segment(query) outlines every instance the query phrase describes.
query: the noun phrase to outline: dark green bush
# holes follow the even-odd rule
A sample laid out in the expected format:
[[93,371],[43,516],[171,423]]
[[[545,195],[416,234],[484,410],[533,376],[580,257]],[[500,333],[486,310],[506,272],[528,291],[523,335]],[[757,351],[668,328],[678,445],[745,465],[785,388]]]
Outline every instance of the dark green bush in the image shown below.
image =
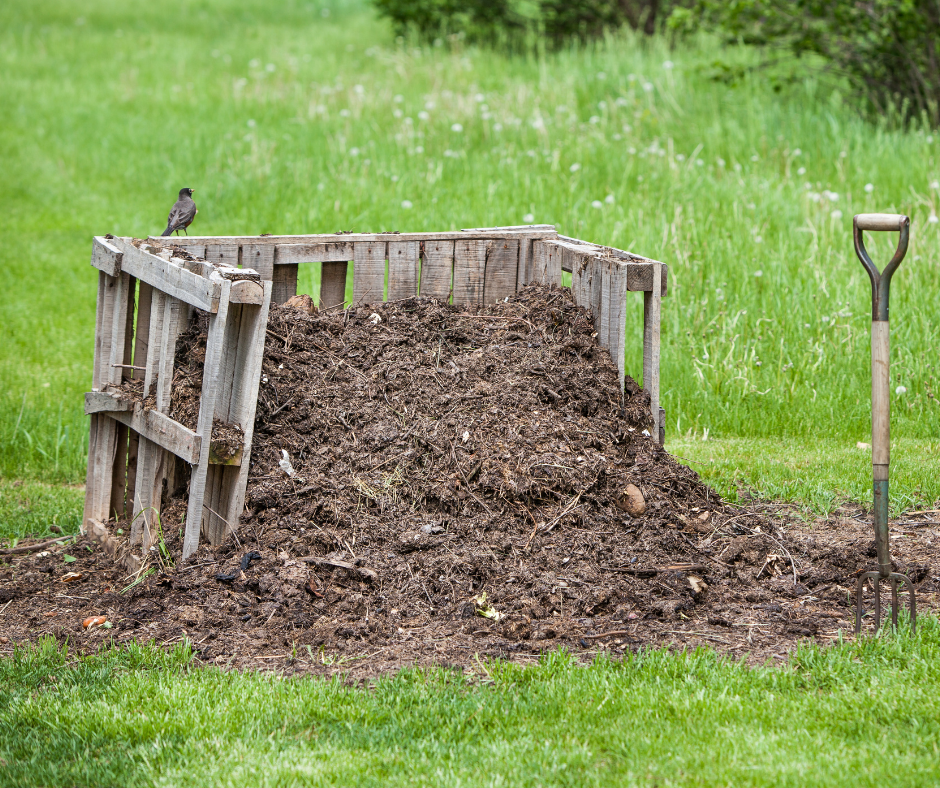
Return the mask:
[[732,42],[785,48],[797,56],[814,53],[822,57],[831,70],[847,78],[862,96],[870,112],[876,115],[899,114],[904,120],[922,116],[934,126],[940,124],[940,0],[696,0],[695,7],[674,9],[668,24],[677,31],[702,26],[721,32]]
[[626,25],[651,35],[659,28],[676,2],[672,0],[463,0],[372,0],[381,15],[390,18],[398,34],[414,34],[427,41],[457,34],[469,40],[490,43],[532,41],[537,34],[557,45],[573,38],[584,39],[600,36],[606,29],[615,29]]

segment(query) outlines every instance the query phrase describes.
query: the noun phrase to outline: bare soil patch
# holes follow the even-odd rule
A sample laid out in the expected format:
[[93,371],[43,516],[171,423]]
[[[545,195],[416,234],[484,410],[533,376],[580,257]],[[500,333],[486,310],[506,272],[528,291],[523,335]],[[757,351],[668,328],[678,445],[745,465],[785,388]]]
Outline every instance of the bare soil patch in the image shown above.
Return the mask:
[[[105,640],[192,641],[205,663],[372,675],[414,664],[470,665],[475,656],[527,660],[560,645],[587,655],[603,649],[618,653],[648,645],[709,646],[756,662],[785,655],[800,639],[828,640],[852,628],[854,576],[873,565],[871,526],[859,510],[845,510],[827,521],[806,522],[791,508],[759,503],[744,508],[727,505],[648,436],[648,399],[630,378],[621,397],[615,366],[596,340],[590,315],[573,304],[567,291],[536,286],[479,311],[419,298],[322,314],[289,307],[271,308],[245,515],[237,532],[216,550],[204,547],[183,566],[150,556],[151,574],[121,594],[131,581],[91,542],[0,558],[0,601],[7,645],[49,633],[91,649]],[[937,533],[929,514],[893,531],[896,565],[918,584],[921,609],[934,608],[938,586]],[[180,340],[171,410],[174,417],[194,427],[206,328],[198,319]],[[185,473],[166,494],[163,523],[168,553],[178,557],[185,509]],[[82,629],[83,618],[107,614],[112,628]]]

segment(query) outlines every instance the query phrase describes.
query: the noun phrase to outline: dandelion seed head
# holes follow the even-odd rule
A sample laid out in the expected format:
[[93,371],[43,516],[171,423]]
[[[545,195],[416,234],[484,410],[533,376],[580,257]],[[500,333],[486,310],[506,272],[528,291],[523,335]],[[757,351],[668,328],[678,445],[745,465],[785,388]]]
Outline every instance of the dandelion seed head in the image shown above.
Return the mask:
[[418,113],[418,118],[423,121],[427,121],[428,120],[430,116],[428,112],[427,112],[423,110]]
[[570,172],[574,173],[580,170],[581,168],[581,164],[579,163],[573,163],[569,168]]
[[900,396],[906,393],[907,392],[907,388],[903,385],[899,385],[895,390],[896,395]]
[[843,214],[841,210],[835,209],[829,214],[833,220],[838,220],[842,218]]
[[800,176],[805,175],[806,171],[806,167],[802,167],[798,168],[797,173]]
[[398,94],[393,97],[393,101],[396,103],[403,103],[404,99],[404,95]]
[[339,115],[342,117],[350,117],[351,113],[349,109],[344,108],[340,110]]
[[759,278],[763,276],[763,274],[762,270],[756,270],[753,275]]
[[643,86],[644,91],[648,92],[652,92],[654,89],[654,85],[650,82],[646,82]]
[[663,64],[663,68],[667,70],[670,70],[674,68],[674,65],[672,61],[668,60],[666,60]]
[[867,183],[864,188],[865,193],[872,193],[874,189],[874,185],[871,183]]
[[800,148],[795,148],[792,153],[793,157],[799,156],[803,153],[802,152]]
[[456,133],[460,133],[463,132],[463,128],[462,124],[458,123],[454,123],[451,127],[451,131]]
[[600,122],[601,118],[596,115],[592,115],[589,120],[589,123],[593,124],[597,124]]
[[354,147],[349,150],[349,155],[355,157],[359,155],[360,151],[358,147]]
[[534,223],[535,218],[533,213],[528,213],[523,216],[522,221],[527,224]]
[[407,210],[409,210],[413,208],[413,203],[409,200],[403,200],[401,203],[401,208]]
[[270,73],[272,73],[276,71],[276,65],[273,63],[268,63],[266,66],[266,71]]
[[605,203],[610,204],[614,204],[615,200],[615,198],[614,194],[608,194],[605,198]]
[[601,81],[606,80],[607,76],[606,72],[601,71],[597,73],[596,78]]
[[933,213],[929,216],[928,221],[928,223],[938,223],[939,220],[937,214]]

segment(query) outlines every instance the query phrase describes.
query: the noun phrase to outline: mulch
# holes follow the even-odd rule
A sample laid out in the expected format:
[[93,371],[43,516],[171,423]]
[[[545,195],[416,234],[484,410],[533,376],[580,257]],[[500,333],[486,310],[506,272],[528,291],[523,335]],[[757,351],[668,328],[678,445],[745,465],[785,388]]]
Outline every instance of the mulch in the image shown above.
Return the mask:
[[[532,286],[499,304],[474,309],[421,298],[323,313],[284,305],[271,309],[244,516],[238,529],[216,548],[204,546],[185,564],[178,563],[185,506],[185,472],[165,495],[162,520],[168,559],[155,550],[140,578],[128,577],[90,540],[25,555],[0,556],[1,650],[48,633],[86,649],[131,639],[169,644],[188,638],[205,663],[370,676],[410,665],[470,665],[483,656],[525,661],[561,646],[586,657],[602,649],[616,654],[654,644],[683,648],[707,645],[749,662],[781,658],[803,638],[826,642],[853,628],[855,577],[874,563],[871,527],[859,509],[843,509],[827,520],[806,521],[795,508],[757,502],[744,507],[728,505],[649,436],[648,396],[628,377],[622,391],[607,351],[598,346],[590,314],[575,305],[566,289]],[[934,609],[938,590],[937,532],[928,514],[894,530],[895,565],[917,584],[920,609]],[[206,336],[205,318],[197,316],[179,341],[171,405],[172,417],[195,427]],[[106,614],[112,627],[82,629],[84,617]],[[237,450],[238,433],[226,434]]]

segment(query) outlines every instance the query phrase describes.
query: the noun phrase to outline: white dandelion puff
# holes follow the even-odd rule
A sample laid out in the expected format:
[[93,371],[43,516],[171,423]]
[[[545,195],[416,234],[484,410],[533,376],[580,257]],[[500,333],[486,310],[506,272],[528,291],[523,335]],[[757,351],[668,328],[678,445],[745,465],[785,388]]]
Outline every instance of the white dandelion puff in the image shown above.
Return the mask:
[[401,208],[407,210],[409,210],[413,208],[413,203],[409,200],[403,200],[401,203]]

